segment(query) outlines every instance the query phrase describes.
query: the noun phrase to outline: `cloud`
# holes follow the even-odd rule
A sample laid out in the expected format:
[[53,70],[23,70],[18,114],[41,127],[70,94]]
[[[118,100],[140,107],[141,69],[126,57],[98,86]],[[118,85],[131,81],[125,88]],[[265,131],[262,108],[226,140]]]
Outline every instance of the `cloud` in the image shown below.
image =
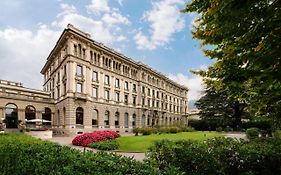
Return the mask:
[[152,2],[152,9],[144,13],[143,18],[144,21],[149,23],[150,30],[149,31],[149,36],[145,35],[142,31],[139,31],[134,38],[138,49],[145,50],[151,50],[155,49],[160,46],[163,46],[170,42],[173,34],[179,32],[185,27],[185,23],[183,18],[181,15],[180,10],[178,6],[184,4],[184,1],[180,0],[160,0],[162,1]]
[[93,13],[95,9],[102,5],[104,6],[97,11],[95,11],[97,15],[102,16],[99,20],[86,16],[79,14],[75,7],[65,4],[61,4],[61,12],[57,15],[57,19],[52,23],[52,26],[62,29],[64,28],[70,23],[83,31],[90,33],[94,39],[105,44],[112,45],[116,42],[121,42],[126,41],[126,37],[120,34],[121,30],[120,25],[129,25],[130,21],[125,17],[121,15],[118,9],[109,7],[106,0],[93,0],[90,5],[86,6],[88,10],[91,9]]
[[203,89],[203,85],[202,78],[198,76],[194,75],[191,77],[189,77],[181,73],[179,73],[175,75],[173,74],[169,74],[168,77],[174,81],[179,83],[180,84],[188,87],[189,88],[188,97],[189,100],[197,100],[201,97]]
[[[115,43],[122,44],[128,40],[122,33],[121,25],[127,25],[130,23],[128,19],[124,17],[120,14],[118,8],[107,14],[106,9],[100,10],[100,15],[104,16],[104,19],[94,19],[88,16],[84,16],[79,13],[75,6],[64,3],[60,4],[61,11],[57,14],[55,19],[49,26],[41,23],[38,27],[33,30],[21,29],[14,27],[6,27],[0,30],[0,63],[1,67],[0,72],[0,79],[22,82],[29,87],[42,89],[43,77],[39,72],[45,63],[48,55],[54,46],[64,28],[70,23],[84,31],[90,33],[95,40],[110,45],[114,45]],[[107,7],[111,10],[113,8]]]
[[30,87],[42,89],[43,79],[40,71],[43,66],[50,51],[54,45],[59,36],[60,32],[55,32],[45,25],[40,25],[35,33],[29,30],[22,30],[10,27],[0,31],[0,63],[1,67],[0,72],[0,79],[12,80],[13,81],[22,82]]
[[86,6],[87,10],[88,13],[99,14],[105,12],[110,12],[110,7],[108,5],[108,0],[92,0],[90,5]]

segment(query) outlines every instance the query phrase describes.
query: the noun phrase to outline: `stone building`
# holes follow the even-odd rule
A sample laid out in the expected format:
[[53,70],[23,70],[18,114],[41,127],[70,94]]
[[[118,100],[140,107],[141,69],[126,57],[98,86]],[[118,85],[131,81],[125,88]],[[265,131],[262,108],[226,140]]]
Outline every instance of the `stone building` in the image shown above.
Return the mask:
[[[44,76],[44,91],[33,90],[14,85],[7,85],[1,90],[0,101],[0,116],[2,111],[2,118],[7,118],[7,110],[10,106],[6,105],[18,105],[19,117],[22,121],[26,115],[19,111],[26,111],[25,106],[32,102],[34,108],[36,108],[36,118],[41,118],[46,109],[51,109],[51,114],[52,126],[58,128],[62,128],[76,132],[108,128],[123,131],[130,130],[131,128],[158,125],[170,125],[176,122],[187,123],[187,95],[188,89],[172,81],[162,74],[139,62],[137,62],[91,39],[90,35],[79,30],[69,24],[60,37],[55,46],[49,55],[45,64],[41,72]],[[22,95],[21,91],[26,91],[32,94],[32,98],[27,96],[24,100],[17,97]],[[5,88],[9,87],[13,91],[17,92],[16,95],[9,96],[10,92]]]

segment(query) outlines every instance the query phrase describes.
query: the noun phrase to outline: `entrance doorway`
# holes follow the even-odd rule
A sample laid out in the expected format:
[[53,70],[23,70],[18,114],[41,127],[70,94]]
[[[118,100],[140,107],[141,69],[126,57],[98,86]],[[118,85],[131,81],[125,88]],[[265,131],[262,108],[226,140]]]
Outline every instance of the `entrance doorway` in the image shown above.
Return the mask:
[[6,124],[6,128],[18,128],[18,109],[16,105],[14,104],[7,104],[5,108],[5,114]]

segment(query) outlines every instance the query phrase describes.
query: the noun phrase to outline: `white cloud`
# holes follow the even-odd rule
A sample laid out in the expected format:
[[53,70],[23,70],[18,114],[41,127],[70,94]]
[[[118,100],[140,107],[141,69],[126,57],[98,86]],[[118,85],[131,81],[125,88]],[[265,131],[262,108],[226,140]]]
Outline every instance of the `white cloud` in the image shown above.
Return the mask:
[[121,6],[123,6],[123,0],[117,0],[118,4]]
[[107,25],[112,26],[116,25],[117,24],[122,24],[129,25],[130,23],[128,19],[128,18],[125,17],[120,14],[121,13],[116,12],[112,12],[111,14],[108,13],[104,14],[101,20],[105,22]]
[[[150,27],[149,36],[144,35],[142,32],[138,32],[134,38],[136,42],[138,49],[146,49],[151,50],[155,49],[160,46],[163,46],[170,42],[171,39],[173,34],[181,31],[185,26],[184,20],[182,16],[181,15],[179,5],[183,5],[185,1],[179,0],[160,0],[162,1],[152,2],[152,8],[150,11],[146,11],[143,16],[143,19],[147,22],[148,22]],[[147,43],[151,43],[148,46]]]
[[110,7],[108,5],[108,0],[92,0],[90,5],[86,6],[88,13],[99,14],[103,12],[108,12],[110,11]]
[[13,80],[13,81],[22,82],[29,87],[37,88],[42,89],[43,80],[40,71],[44,64],[48,55],[55,43],[59,36],[60,32],[56,32],[44,25],[40,25],[36,32],[33,32],[29,30],[22,30],[10,27],[0,31],[0,63],[1,67],[0,72],[0,79]]
[[122,25],[129,25],[130,21],[125,17],[120,14],[118,9],[114,8],[110,8],[106,0],[93,0],[87,8],[88,9],[94,10],[94,8],[98,8],[100,6],[104,6],[98,11],[94,11],[103,17],[98,20],[79,14],[75,7],[65,4],[61,4],[62,11],[57,16],[57,20],[52,23],[52,25],[61,29],[65,28],[69,23],[73,24],[76,27],[82,30],[91,34],[92,38],[100,42],[113,45],[115,41],[116,42],[121,42],[126,41],[126,37],[120,34],[121,30],[119,26]]
[[168,77],[174,81],[180,84],[188,87],[189,88],[188,97],[189,100],[197,100],[202,96],[203,86],[202,78],[198,76],[194,75],[192,77],[188,77],[182,74],[183,73],[179,73],[175,75],[171,74],[169,74]]

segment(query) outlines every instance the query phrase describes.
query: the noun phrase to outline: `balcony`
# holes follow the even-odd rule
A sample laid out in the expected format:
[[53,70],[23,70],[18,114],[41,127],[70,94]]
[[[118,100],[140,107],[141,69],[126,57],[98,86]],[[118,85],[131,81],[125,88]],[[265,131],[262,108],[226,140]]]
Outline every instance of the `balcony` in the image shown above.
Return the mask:
[[85,100],[86,102],[87,98],[87,95],[85,94],[76,92],[74,95],[74,98],[78,100]]

